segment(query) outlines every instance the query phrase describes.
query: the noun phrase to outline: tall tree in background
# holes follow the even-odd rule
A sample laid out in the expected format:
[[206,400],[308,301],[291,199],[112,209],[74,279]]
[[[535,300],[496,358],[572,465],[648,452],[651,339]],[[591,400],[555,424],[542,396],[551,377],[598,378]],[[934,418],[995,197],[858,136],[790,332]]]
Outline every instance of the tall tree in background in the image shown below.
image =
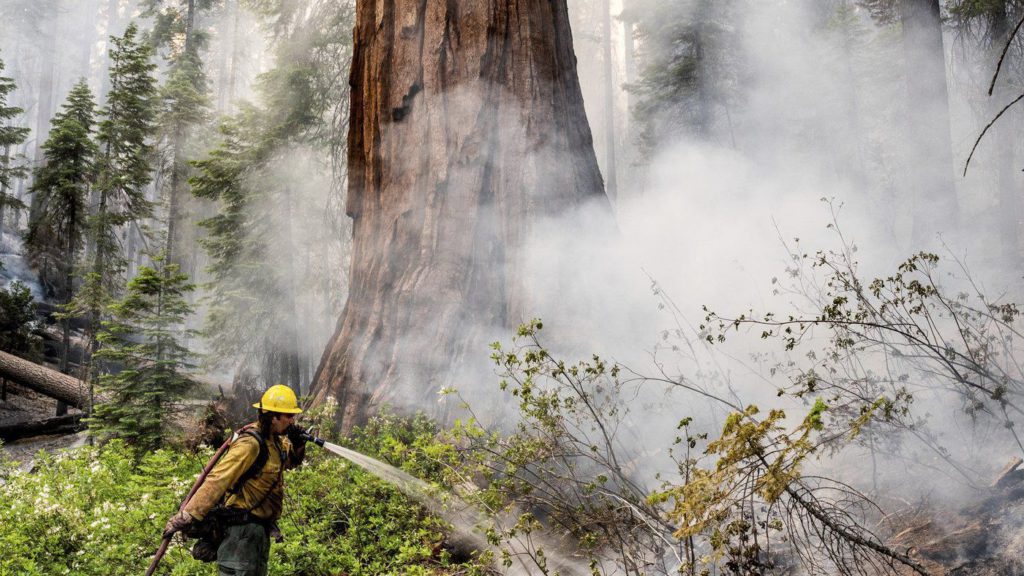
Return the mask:
[[[107,0],[105,29],[107,37],[115,36],[119,36],[123,33],[122,29],[123,23],[121,16],[121,4],[120,0]],[[108,72],[102,75],[99,92],[99,101],[102,102],[106,100],[110,87],[110,77]],[[109,66],[109,53],[110,43],[107,41],[104,55],[104,64]]]
[[917,247],[932,240],[939,230],[955,227],[958,217],[958,207],[953,177],[954,173],[945,53],[939,0],[899,0],[898,11],[903,37],[907,84],[908,158],[910,181],[910,191],[913,195],[913,223],[912,240]]
[[73,304],[75,313],[88,318],[87,351],[91,351],[95,345],[94,337],[103,311],[112,298],[122,291],[125,261],[119,247],[117,234],[125,225],[136,223],[152,214],[152,207],[145,195],[145,189],[152,180],[151,165],[155,127],[157,89],[150,47],[139,39],[137,27],[133,24],[128,26],[123,36],[111,38],[110,90],[97,137],[99,148],[97,184],[98,205],[90,218],[88,235],[93,248],[85,281]]
[[14,80],[2,75],[4,70],[4,62],[0,59],[0,240],[4,229],[3,221],[7,207],[25,207],[12,192],[12,183],[14,179],[19,178],[25,175],[26,169],[18,160],[13,150],[24,142],[30,133],[28,128],[13,125],[14,121],[24,112],[21,108],[8,105],[8,99],[16,86]]
[[606,161],[605,166],[605,181],[607,194],[612,202],[617,201],[618,185],[616,150],[615,109],[615,81],[613,61],[613,53],[612,18],[610,0],[603,0],[602,5],[602,53],[604,80],[604,120]]
[[349,136],[347,212],[354,220],[351,290],[335,335],[321,361],[312,387],[317,401],[331,394],[339,398],[342,429],[350,429],[374,409],[397,400],[430,406],[438,390],[451,383],[456,368],[485,349],[488,330],[516,326],[530,314],[530,291],[519,275],[519,250],[538,220],[562,214],[595,198],[606,204],[577,76],[565,1],[512,0],[491,5],[468,1],[440,3],[402,0],[386,3],[357,1]]
[[196,239],[191,237],[195,219],[189,217],[187,206],[190,196],[187,184],[191,172],[187,158],[199,155],[192,142],[194,130],[208,119],[210,102],[208,83],[201,54],[206,48],[209,35],[196,25],[201,11],[210,10],[213,0],[146,0],[143,4],[143,16],[154,18],[154,26],[150,40],[154,46],[165,51],[169,67],[166,81],[161,90],[161,111],[159,119],[162,161],[165,174],[167,213],[167,235],[164,249],[169,262],[181,263],[188,274],[194,273],[195,261],[193,251],[185,247],[196,245]]
[[[1021,40],[1009,37],[1013,26],[1011,15],[1015,22],[1024,8],[1024,3],[1019,0],[948,0],[947,5],[950,15],[950,22],[961,42],[967,42],[968,54],[977,51],[981,61],[967,63],[980,69],[980,80],[974,88],[979,94],[986,89],[990,93],[979,115],[986,123],[995,116],[1020,93],[1024,80],[1024,72],[1021,68]],[[995,196],[995,225],[998,230],[1000,247],[999,255],[1014,267],[1019,267],[1024,261],[1021,242],[1024,237],[1021,230],[1024,207],[1019,197],[1021,182],[1015,158],[1016,143],[1020,127],[1020,114],[1012,112],[1003,116],[993,127],[993,132],[985,146],[992,150]],[[998,63],[1000,67],[999,78],[989,87],[992,71]],[[1013,42],[1004,55],[1003,50],[1008,42]]]
[[736,1],[689,0],[668,3],[657,0],[635,0],[623,14],[624,19],[636,23],[638,35],[642,41],[641,54],[643,63],[638,81],[630,87],[637,99],[632,111],[640,127],[639,134],[643,147],[649,151],[672,138],[689,137],[704,141],[723,134],[731,142],[730,107],[735,106],[739,96],[735,89],[739,66],[738,44],[732,23],[735,19]]
[[[45,163],[36,169],[32,189],[37,212],[29,223],[25,246],[28,257],[40,273],[40,279],[44,286],[59,285],[59,298],[68,307],[74,293],[74,276],[87,224],[87,200],[96,175],[95,162],[97,148],[92,139],[96,103],[84,78],[74,87],[62,109],[53,120],[49,138],[44,146]],[[60,360],[60,371],[68,373],[70,341],[70,319],[65,316],[62,320],[62,344]]]
[[34,158],[36,162],[41,160],[43,153],[42,146],[46,139],[50,121],[54,108],[53,103],[55,87],[55,74],[56,58],[58,53],[57,46],[60,37],[58,32],[60,12],[60,0],[41,0],[39,8],[39,15],[41,37],[35,40],[33,44],[39,47],[40,53],[38,61],[38,77],[35,88],[38,95],[38,101],[36,113],[35,150]]
[[[194,162],[196,174],[191,181],[193,194],[217,202],[217,214],[201,222],[208,235],[201,241],[210,258],[209,304],[204,329],[211,352],[209,359],[224,368],[237,369],[235,386],[264,388],[266,384],[285,381],[300,391],[308,386],[311,363],[330,335],[345,287],[336,271],[343,259],[339,229],[345,219],[336,195],[319,192],[344,181],[343,163],[339,161],[345,146],[348,92],[346,77],[351,59],[352,6],[348,3],[329,0],[314,3],[304,16],[267,8],[261,15],[276,37],[277,65],[258,80],[259,107],[245,105],[239,113],[222,123],[220,144],[204,159]],[[311,161],[319,172],[334,172],[334,177],[317,182],[301,175]],[[323,236],[309,236],[319,229]]]

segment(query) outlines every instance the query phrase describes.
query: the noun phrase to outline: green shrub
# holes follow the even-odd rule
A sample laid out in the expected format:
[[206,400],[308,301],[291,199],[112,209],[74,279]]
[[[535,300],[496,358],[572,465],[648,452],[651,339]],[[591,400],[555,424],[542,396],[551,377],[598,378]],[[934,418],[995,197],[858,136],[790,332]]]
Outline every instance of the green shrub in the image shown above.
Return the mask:
[[[0,463],[0,571],[0,575],[57,575],[61,574],[134,575],[143,573],[160,541],[163,524],[174,511],[213,451],[207,448],[194,455],[166,449],[145,453],[138,460],[136,452],[117,439],[100,448],[86,447],[56,455],[39,454],[33,473],[22,472],[12,463]],[[280,525],[286,541],[272,546],[270,573],[276,575],[416,575],[481,573],[477,566],[451,566],[445,553],[438,553],[445,529],[441,522],[396,490],[345,461],[310,446],[308,461],[287,475],[285,511]],[[390,458],[406,457],[412,468],[426,468],[426,451],[443,454],[449,451],[424,431],[435,428],[424,419],[408,421],[393,418],[376,423],[374,442],[364,435],[359,442],[368,450],[375,445]],[[181,576],[214,574],[215,568],[192,559],[186,546],[176,538],[157,573]]]

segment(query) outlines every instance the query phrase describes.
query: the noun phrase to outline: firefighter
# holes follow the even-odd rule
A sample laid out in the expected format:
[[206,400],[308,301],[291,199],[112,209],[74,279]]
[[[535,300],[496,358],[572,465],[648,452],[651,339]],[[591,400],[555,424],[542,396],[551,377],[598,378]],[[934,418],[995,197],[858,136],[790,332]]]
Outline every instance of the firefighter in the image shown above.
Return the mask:
[[266,576],[271,538],[278,542],[283,540],[276,523],[282,512],[284,490],[283,471],[298,466],[304,457],[306,437],[303,429],[295,425],[296,416],[301,413],[294,391],[284,385],[274,385],[264,393],[259,403],[252,405],[259,410],[257,422],[241,431],[183,510],[170,518],[165,527],[164,538],[183,530],[187,535],[190,528],[206,519],[215,526],[216,537],[205,541],[211,561],[215,552],[220,576]]

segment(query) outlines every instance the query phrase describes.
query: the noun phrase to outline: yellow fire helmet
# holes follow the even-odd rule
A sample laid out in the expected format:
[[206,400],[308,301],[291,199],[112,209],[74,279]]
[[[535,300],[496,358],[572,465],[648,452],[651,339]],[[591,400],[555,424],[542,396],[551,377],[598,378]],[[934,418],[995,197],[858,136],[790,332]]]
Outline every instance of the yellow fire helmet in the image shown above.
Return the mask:
[[269,388],[263,395],[259,403],[253,404],[253,407],[261,410],[266,411],[290,414],[298,414],[303,411],[298,407],[296,394],[292,389],[285,385],[277,384]]

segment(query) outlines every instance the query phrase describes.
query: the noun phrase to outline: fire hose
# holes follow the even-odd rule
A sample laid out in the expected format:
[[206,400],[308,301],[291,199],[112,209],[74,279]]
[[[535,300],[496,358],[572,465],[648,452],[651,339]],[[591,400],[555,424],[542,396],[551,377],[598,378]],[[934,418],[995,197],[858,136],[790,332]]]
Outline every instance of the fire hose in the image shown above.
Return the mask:
[[[203,483],[216,464],[227,450],[238,433],[251,428],[254,424],[250,424],[241,428],[221,445],[204,468],[177,510],[182,512]],[[164,536],[144,576],[152,576],[156,570],[162,558],[165,554],[174,535]],[[299,435],[304,440],[323,447],[325,441],[302,430]]]

